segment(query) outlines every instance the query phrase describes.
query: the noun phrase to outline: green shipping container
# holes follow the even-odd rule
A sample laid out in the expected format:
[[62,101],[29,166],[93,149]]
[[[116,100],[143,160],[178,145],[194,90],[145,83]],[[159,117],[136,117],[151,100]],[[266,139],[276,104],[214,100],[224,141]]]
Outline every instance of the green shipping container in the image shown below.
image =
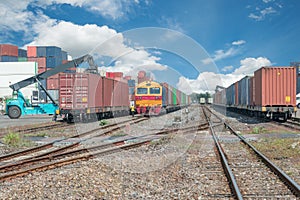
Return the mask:
[[176,88],[173,88],[172,91],[172,95],[173,103],[172,101],[173,105],[177,105],[177,100],[176,93],[177,95]]
[[27,57],[18,57],[18,62],[27,62]]
[[186,104],[186,96],[183,92],[181,95],[181,104],[184,105]]

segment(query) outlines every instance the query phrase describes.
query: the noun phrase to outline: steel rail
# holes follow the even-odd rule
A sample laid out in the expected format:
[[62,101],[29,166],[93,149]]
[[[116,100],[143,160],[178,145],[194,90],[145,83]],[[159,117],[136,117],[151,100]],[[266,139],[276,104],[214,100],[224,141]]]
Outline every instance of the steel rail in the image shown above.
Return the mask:
[[[23,176],[28,174],[34,171],[43,171],[49,169],[51,169],[70,164],[83,160],[87,160],[93,157],[110,153],[114,153],[124,149],[126,150],[140,146],[144,144],[147,144],[152,141],[164,137],[169,133],[176,131],[174,130],[162,131],[155,133],[142,136],[138,136],[125,139],[123,139],[122,144],[119,140],[111,143],[117,145],[110,148],[94,152],[90,152],[89,150],[97,149],[104,146],[110,146],[107,144],[72,151],[61,154],[47,156],[38,158],[31,160],[27,160],[22,163],[16,163],[10,166],[6,166],[2,168],[10,168],[13,170],[19,165],[25,164],[29,164],[32,166],[28,169],[24,169],[20,171],[8,173],[0,175],[0,180],[2,181],[16,177]],[[207,129],[206,123],[197,126],[183,128],[184,132],[188,132],[195,129],[200,130]],[[63,157],[68,154],[72,156],[73,154],[78,152],[84,154],[78,156],[52,162],[50,162],[56,159],[56,158]],[[130,144],[126,144],[125,142],[136,138],[142,139],[141,141]],[[42,161],[47,161],[51,163],[36,164],[35,166],[31,164],[38,162]],[[182,129],[175,129],[179,131]],[[151,138],[146,138],[149,137]]]
[[221,158],[221,162],[227,178],[229,182],[230,186],[231,189],[237,199],[242,200],[243,198],[234,176],[232,170],[229,165],[225,155],[224,151],[221,146],[217,137],[213,129],[213,125],[208,117],[206,112],[205,112],[203,107],[202,107],[205,117],[209,124],[210,130],[219,154],[220,158]]
[[[84,132],[84,133],[73,136],[70,137],[57,140],[54,141],[40,146],[31,148],[16,152],[1,156],[0,157],[0,161],[4,161],[7,160],[21,156],[27,155],[33,153],[43,150],[53,147],[55,143],[65,141],[69,139],[75,138],[79,138],[93,133],[94,132],[104,129],[121,124],[126,123],[129,121],[131,121],[131,123],[137,123],[147,119],[148,118],[143,118],[141,119],[137,118],[133,121],[131,120],[127,120],[118,124],[109,125],[94,129],[90,131]],[[107,134],[111,132],[113,130],[110,130],[103,133],[98,135],[98,136]],[[118,130],[120,128],[118,127],[114,129]],[[73,145],[68,145],[71,146],[67,148],[69,148]],[[65,147],[61,148],[62,149]],[[53,150],[56,151],[58,150]]]
[[[252,145],[246,141],[245,137],[244,137],[236,132],[228,123],[224,122],[225,127],[226,127],[235,135],[246,145],[252,150],[253,150],[258,157],[280,178],[290,189],[292,192],[296,197],[300,197],[300,186],[291,178],[283,171],[266,157],[264,154],[259,151]],[[215,114],[209,109],[206,107],[207,110],[213,114],[218,118],[221,119],[220,117]]]

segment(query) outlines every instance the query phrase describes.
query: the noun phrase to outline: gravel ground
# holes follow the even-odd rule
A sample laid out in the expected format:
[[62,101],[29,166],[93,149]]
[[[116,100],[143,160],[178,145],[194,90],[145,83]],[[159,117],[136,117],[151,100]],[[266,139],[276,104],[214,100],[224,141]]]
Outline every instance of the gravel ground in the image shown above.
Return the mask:
[[[0,183],[0,199],[30,199],[217,199],[231,199],[230,191],[225,177],[214,152],[212,140],[207,131],[201,131],[182,134],[178,134],[155,141],[148,145],[115,154],[108,155],[84,162],[80,162],[75,164],[43,172],[37,172],[27,176],[2,183]],[[167,128],[174,126],[190,126],[200,122],[199,114],[200,112],[199,108],[191,108],[189,115],[180,111],[168,115],[157,117],[152,117],[149,121],[128,127],[125,131],[129,135],[140,135],[155,131],[158,129]],[[180,122],[173,120],[178,117],[182,118]]]
[[[0,199],[233,199],[230,192],[227,181],[215,154],[212,141],[207,131],[196,132],[177,134],[174,136],[152,142],[148,145],[114,154],[112,154],[90,160],[43,172],[37,172],[24,177],[0,183]],[[156,132],[164,128],[191,126],[201,123],[199,107],[189,107],[189,114],[183,110],[172,113],[168,115],[157,117],[152,117],[148,120],[135,125],[127,125],[126,128],[119,132],[120,135],[125,134],[128,136],[137,136]],[[232,118],[228,120],[240,131],[250,133],[253,127],[257,126],[256,121]],[[99,122],[89,124],[76,124],[75,128],[78,133],[82,131],[90,130],[99,126]],[[111,124],[114,121],[121,120],[121,118],[113,118]],[[87,146],[91,144],[86,143]]]

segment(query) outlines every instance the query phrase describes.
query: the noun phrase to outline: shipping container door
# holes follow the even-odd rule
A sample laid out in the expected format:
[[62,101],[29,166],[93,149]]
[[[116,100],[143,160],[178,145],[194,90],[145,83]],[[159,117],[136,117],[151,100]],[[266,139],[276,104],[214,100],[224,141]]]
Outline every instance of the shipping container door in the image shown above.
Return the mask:
[[74,79],[74,74],[70,74],[63,73],[59,74],[59,96],[60,102],[59,104],[60,108],[71,109],[73,108],[73,97]]
[[77,109],[81,109],[88,108],[88,74],[84,74],[80,73],[82,74],[75,74],[74,87],[74,98],[75,102],[74,103],[74,107]]
[[106,78],[104,78],[103,81],[103,92],[104,90],[103,96],[104,100],[103,102],[105,107],[110,107],[112,105],[113,95],[114,80]]
[[102,89],[102,78],[98,75],[93,74],[89,74],[88,95],[88,104],[90,108],[95,108],[95,107],[99,108],[103,106]]

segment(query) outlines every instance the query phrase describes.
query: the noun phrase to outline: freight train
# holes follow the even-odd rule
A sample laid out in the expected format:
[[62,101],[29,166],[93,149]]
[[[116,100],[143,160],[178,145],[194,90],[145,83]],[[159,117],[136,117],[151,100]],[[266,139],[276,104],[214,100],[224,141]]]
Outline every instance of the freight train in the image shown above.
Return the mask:
[[277,120],[279,119],[285,121],[292,116],[293,113],[297,111],[296,104],[296,69],[293,67],[275,67],[263,67],[255,71],[253,76],[247,76],[227,87],[220,90],[216,90],[216,92],[213,96],[215,108],[224,108],[229,111],[243,113],[252,116],[264,117],[267,118]]
[[137,113],[147,115],[157,115],[174,111],[186,106],[190,104],[191,100],[189,96],[177,89],[166,83],[160,83],[152,81],[146,81],[137,85],[135,92],[135,101],[136,109]]

